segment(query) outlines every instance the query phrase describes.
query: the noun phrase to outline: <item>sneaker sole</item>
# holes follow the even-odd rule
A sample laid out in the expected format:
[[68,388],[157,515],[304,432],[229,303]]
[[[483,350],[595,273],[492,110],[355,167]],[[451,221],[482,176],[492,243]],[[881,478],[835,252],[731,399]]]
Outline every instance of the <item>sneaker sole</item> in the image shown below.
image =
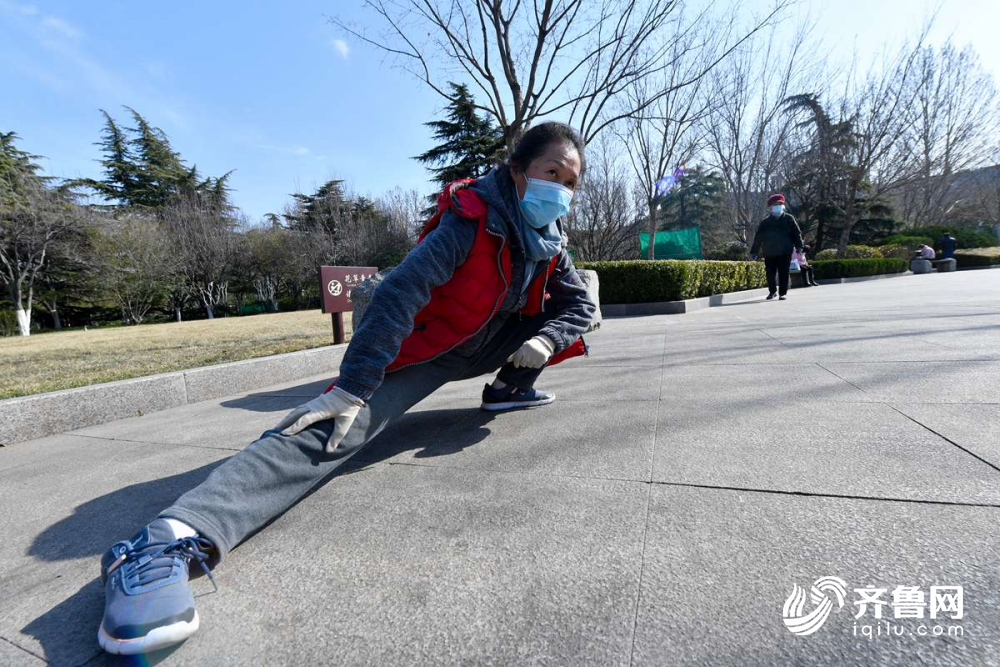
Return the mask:
[[549,398],[536,401],[522,402],[484,403],[481,404],[481,409],[489,411],[504,411],[518,409],[524,409],[546,405],[550,404],[555,401],[555,395]]
[[130,639],[116,639],[107,634],[102,625],[99,629],[98,640],[102,649],[111,654],[124,655],[144,654],[165,648],[181,642],[193,635],[199,629],[199,617],[196,610],[194,616],[190,622],[182,621],[158,628],[152,630],[144,636]]

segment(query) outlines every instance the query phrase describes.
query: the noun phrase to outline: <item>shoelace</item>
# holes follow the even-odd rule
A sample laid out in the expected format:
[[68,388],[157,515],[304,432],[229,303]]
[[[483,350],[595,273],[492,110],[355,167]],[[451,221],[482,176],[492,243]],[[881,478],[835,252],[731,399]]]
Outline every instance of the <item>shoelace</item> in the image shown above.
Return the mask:
[[206,539],[197,536],[181,538],[170,542],[156,542],[148,544],[139,549],[128,547],[108,569],[108,575],[120,566],[125,566],[124,576],[132,585],[143,586],[171,576],[174,559],[178,557],[196,561],[213,585],[215,591],[219,590],[205,561],[209,558],[208,552],[212,547],[212,543]]

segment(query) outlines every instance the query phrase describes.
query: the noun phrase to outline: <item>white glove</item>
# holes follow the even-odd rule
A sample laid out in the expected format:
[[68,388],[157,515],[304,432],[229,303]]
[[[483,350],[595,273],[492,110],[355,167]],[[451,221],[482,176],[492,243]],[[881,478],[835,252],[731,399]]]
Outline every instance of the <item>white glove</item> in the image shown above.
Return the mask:
[[335,419],[335,427],[325,447],[327,453],[331,453],[336,448],[346,435],[364,404],[362,400],[335,386],[327,392],[293,410],[276,425],[275,430],[280,430],[282,435],[295,435],[316,422]]
[[509,357],[507,361],[512,363],[517,368],[525,367],[530,368],[541,368],[546,364],[553,354],[555,349],[555,345],[546,335],[537,335],[523,344],[514,354]]

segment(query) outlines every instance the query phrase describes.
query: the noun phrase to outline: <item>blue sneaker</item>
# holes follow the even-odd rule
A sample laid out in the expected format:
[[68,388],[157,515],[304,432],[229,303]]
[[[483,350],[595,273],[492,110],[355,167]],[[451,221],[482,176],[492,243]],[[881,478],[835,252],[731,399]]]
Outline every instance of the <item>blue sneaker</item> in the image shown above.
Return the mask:
[[502,411],[529,408],[550,404],[556,399],[555,395],[532,388],[522,390],[510,385],[506,386],[502,389],[495,389],[488,383],[483,390],[481,408],[490,411]]
[[173,531],[164,519],[157,519],[146,526],[130,540],[115,543],[102,557],[101,571],[106,593],[105,610],[98,636],[99,645],[106,651],[115,654],[138,654],[151,652],[181,642],[198,630],[199,620],[188,583],[190,561],[195,559],[215,585],[205,562],[212,545],[208,540],[197,536],[175,539]]

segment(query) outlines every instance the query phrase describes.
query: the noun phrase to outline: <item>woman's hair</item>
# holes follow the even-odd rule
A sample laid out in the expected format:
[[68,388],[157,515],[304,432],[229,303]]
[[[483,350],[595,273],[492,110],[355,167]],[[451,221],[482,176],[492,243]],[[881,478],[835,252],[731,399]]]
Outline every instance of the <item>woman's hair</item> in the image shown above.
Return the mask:
[[552,143],[570,143],[575,147],[580,157],[581,165],[581,177],[586,169],[586,164],[584,152],[585,144],[578,132],[568,125],[560,122],[548,121],[535,126],[525,132],[506,161],[508,166],[515,165],[522,171],[528,167],[532,161],[542,155]]

